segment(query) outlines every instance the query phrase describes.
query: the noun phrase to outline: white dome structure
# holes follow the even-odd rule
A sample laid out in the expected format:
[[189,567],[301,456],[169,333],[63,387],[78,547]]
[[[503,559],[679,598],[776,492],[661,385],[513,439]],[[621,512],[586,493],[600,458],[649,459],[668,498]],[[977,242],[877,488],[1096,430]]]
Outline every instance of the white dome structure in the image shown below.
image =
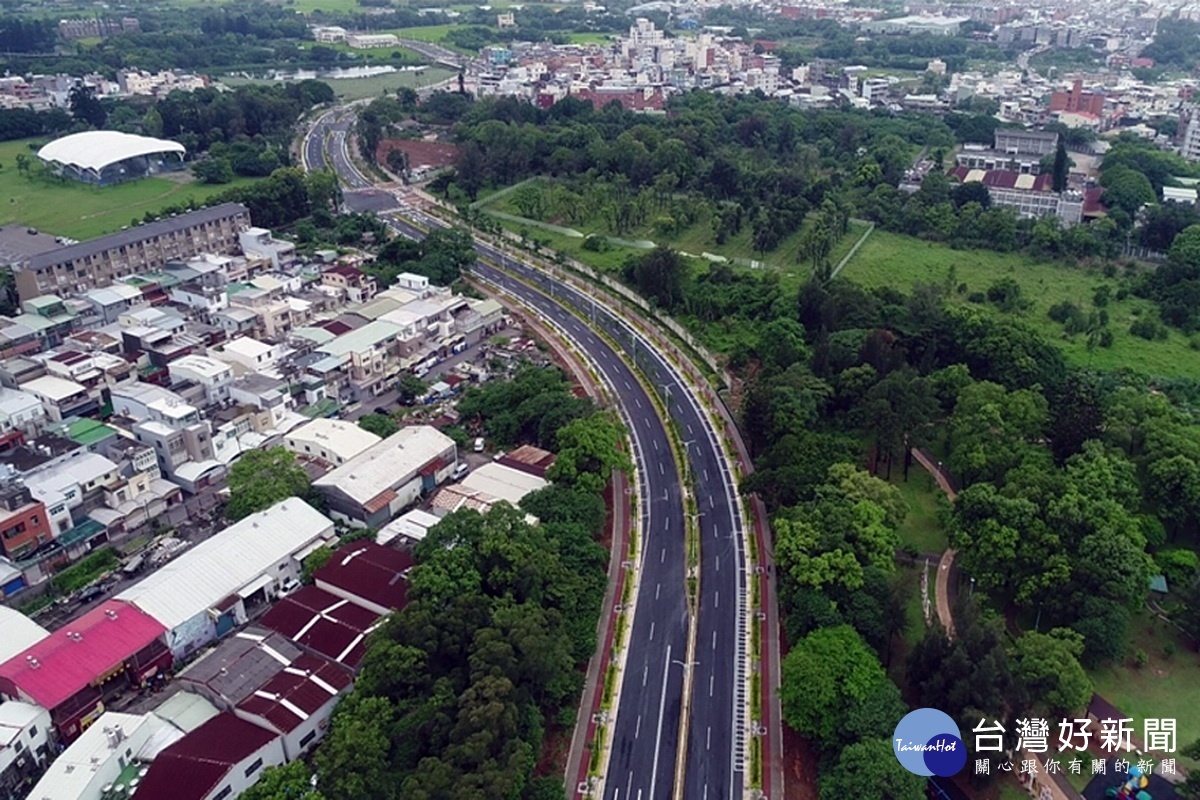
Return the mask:
[[138,178],[158,172],[182,169],[186,148],[177,142],[114,131],[89,131],[67,135],[55,140],[38,150],[37,156],[52,167],[60,175],[84,182],[105,185]]

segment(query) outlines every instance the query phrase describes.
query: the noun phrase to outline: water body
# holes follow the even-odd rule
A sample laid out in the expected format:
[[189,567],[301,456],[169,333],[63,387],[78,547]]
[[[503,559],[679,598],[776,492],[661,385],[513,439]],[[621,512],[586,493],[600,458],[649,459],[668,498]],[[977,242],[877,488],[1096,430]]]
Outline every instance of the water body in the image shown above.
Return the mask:
[[398,67],[388,65],[332,68],[319,70],[300,70],[288,71],[274,70],[265,75],[268,79],[279,81],[288,81],[313,79],[330,80],[364,78],[400,72],[420,72],[427,68],[423,65]]

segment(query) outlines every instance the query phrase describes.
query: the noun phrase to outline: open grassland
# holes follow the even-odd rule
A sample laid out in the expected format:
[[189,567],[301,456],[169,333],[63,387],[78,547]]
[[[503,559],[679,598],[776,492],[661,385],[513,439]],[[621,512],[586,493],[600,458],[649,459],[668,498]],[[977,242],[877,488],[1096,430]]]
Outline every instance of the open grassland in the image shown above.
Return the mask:
[[442,40],[450,31],[460,28],[469,26],[458,24],[444,24],[440,25],[423,26],[395,29],[391,29],[386,32],[395,34],[398,38],[440,44]]
[[[432,66],[420,71],[405,71],[360,78],[327,79],[323,81],[329,85],[340,99],[350,101],[377,97],[386,92],[393,92],[402,87],[418,89],[438,83],[454,75],[452,71],[444,68]],[[222,82],[232,86],[248,84],[264,84],[268,85],[279,82],[265,79],[223,78]]]
[[[1200,715],[1195,712],[1200,706],[1200,656],[1173,628],[1145,612],[1134,617],[1133,632],[1124,663],[1095,670],[1091,674],[1097,692],[1115,706],[1125,715],[1134,719],[1134,730],[1140,738],[1143,734],[1145,719],[1175,719],[1177,724],[1177,744],[1181,747],[1200,738]],[[1136,668],[1133,656],[1139,649],[1147,655],[1145,665]],[[1190,770],[1199,766],[1185,759],[1184,763]]]
[[[888,286],[905,292],[918,284],[948,285],[956,302],[969,303],[968,296],[982,291],[1003,278],[1011,278],[1019,283],[1029,308],[1013,314],[1060,346],[1070,362],[1102,370],[1127,368],[1153,376],[1196,375],[1200,370],[1200,349],[1194,349],[1191,340],[1173,329],[1166,340],[1148,341],[1129,333],[1130,324],[1141,317],[1158,318],[1154,303],[1130,296],[1121,301],[1115,299],[1122,280],[1105,277],[1100,270],[1037,260],[1020,254],[975,250],[955,250],[948,246],[876,230],[838,276],[869,287]],[[1112,297],[1106,308],[1113,337],[1113,347],[1088,349],[1085,334],[1067,335],[1062,326],[1047,317],[1050,307],[1066,299],[1077,304],[1087,313],[1094,309],[1092,298],[1098,288],[1108,286]],[[963,283],[967,291],[959,291]]]
[[17,224],[35,228],[41,231],[82,240],[113,232],[131,224],[132,220],[169,206],[182,204],[190,198],[203,201],[234,186],[251,182],[248,178],[226,185],[207,185],[194,182],[188,173],[175,174],[168,177],[152,177],[114,186],[97,187],[47,178],[32,178],[17,172],[16,155],[24,153],[36,161],[35,150],[29,148],[30,139],[0,143],[0,225]]
[[[560,225],[585,235],[609,237],[608,249],[603,252],[583,250],[583,237],[573,237],[542,227],[543,221],[511,219],[521,216],[521,210],[514,201],[514,193],[501,191],[478,206],[485,211],[502,212],[497,219],[503,227],[516,232],[527,231],[531,238],[543,241],[550,247],[597,268],[611,270],[620,266],[629,255],[644,253],[647,248],[623,244],[650,242],[664,244],[692,256],[701,257],[706,253],[731,259],[735,264],[748,268],[755,261],[755,269],[767,269],[779,273],[784,284],[797,288],[811,273],[811,264],[800,257],[799,250],[803,229],[788,236],[772,251],[764,254],[753,250],[751,226],[745,223],[739,233],[729,238],[722,244],[716,245],[711,220],[705,215],[686,228],[667,234],[655,230],[652,225],[642,225],[617,237],[613,235],[602,218],[592,218],[576,225],[556,218],[544,222],[552,225]],[[830,256],[831,263],[836,264],[852,247],[866,229],[853,222],[847,235],[835,246]]]
[[939,519],[939,499],[945,496],[928,472],[915,463],[909,469],[909,479],[905,480],[902,459],[898,457],[893,467],[890,483],[898,488],[908,507],[908,514],[898,530],[902,544],[914,546],[918,552],[927,553],[942,552],[948,545],[947,538]]

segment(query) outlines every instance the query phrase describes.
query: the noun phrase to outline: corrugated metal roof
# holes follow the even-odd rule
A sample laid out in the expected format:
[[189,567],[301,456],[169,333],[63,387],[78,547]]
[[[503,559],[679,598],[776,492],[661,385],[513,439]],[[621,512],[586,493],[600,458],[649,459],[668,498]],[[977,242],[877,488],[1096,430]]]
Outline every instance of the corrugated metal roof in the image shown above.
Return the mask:
[[54,708],[84,688],[99,676],[104,674],[153,642],[165,632],[164,626],[150,616],[122,601],[113,599],[72,621],[54,634],[29,647],[0,665],[0,677],[12,682],[24,694],[47,709]]
[[454,441],[431,426],[422,425],[405,427],[314,482],[316,487],[336,489],[359,504],[366,505],[386,491],[407,483],[426,465],[454,447]]
[[6,661],[49,636],[49,631],[19,611],[6,606],[0,606],[0,662]]
[[407,581],[404,576],[415,563],[410,553],[396,550],[367,541],[359,541],[338,549],[327,563],[313,575],[318,586],[324,589],[337,588],[352,596],[385,608],[400,609],[405,604]]
[[277,567],[295,552],[332,531],[332,522],[299,498],[289,498],[264,511],[253,514],[198,545],[143,580],[119,593],[117,597],[134,603],[170,629],[203,612],[265,572],[277,573]]
[[217,715],[165,750],[152,763],[150,769],[139,785],[135,794],[136,800],[202,800],[216,788],[231,768],[265,747],[280,735],[226,712]]
[[376,613],[314,586],[307,586],[275,604],[259,622],[263,626],[290,638],[303,647],[338,662],[351,669],[357,669],[365,653],[366,637],[380,621]]

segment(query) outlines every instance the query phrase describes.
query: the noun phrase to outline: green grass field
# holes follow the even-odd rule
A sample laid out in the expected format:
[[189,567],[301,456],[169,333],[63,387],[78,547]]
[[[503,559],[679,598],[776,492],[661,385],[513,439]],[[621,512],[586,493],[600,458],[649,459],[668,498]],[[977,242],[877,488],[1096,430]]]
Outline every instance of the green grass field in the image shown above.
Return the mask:
[[434,43],[439,43],[452,30],[466,26],[458,24],[445,24],[441,25],[424,26],[396,29],[391,29],[385,32],[396,34],[399,38]]
[[419,54],[402,47],[359,50],[351,48],[344,43],[320,43],[307,41],[298,43],[298,48],[306,50],[318,45],[328,48],[353,56],[360,62],[382,63],[397,63],[392,54],[398,52],[402,54],[402,59],[405,63],[418,64],[425,63],[425,59]]
[[[1097,669],[1091,673],[1097,692],[1134,720],[1134,730],[1141,738],[1146,718],[1177,719],[1177,744],[1181,747],[1200,738],[1200,714],[1195,713],[1200,704],[1200,658],[1173,629],[1145,612],[1134,617],[1133,632],[1124,664]],[[1140,668],[1133,667],[1132,655],[1139,648],[1149,656],[1146,665]],[[1176,651],[1169,657],[1164,649],[1170,642]],[[1189,769],[1198,766],[1185,760]]]
[[893,467],[890,482],[898,488],[907,504],[909,511],[899,530],[902,543],[913,546],[920,552],[927,553],[940,552],[947,547],[946,533],[942,529],[938,516],[939,497],[944,496],[929,473],[916,464],[910,467],[908,481],[904,480],[902,462]]
[[202,201],[235,185],[252,182],[247,179],[224,185],[206,185],[192,182],[186,173],[164,178],[149,178],[109,187],[96,187],[47,179],[30,179],[16,170],[16,155],[22,152],[35,158],[29,139],[0,143],[0,225],[16,223],[50,233],[83,240],[119,230],[147,212],[182,203],[191,198]]
[[[691,226],[666,237],[648,225],[644,225],[618,237],[627,241],[650,241],[666,244],[685,253],[698,257],[708,253],[744,262],[759,261],[765,268],[781,272],[785,285],[798,287],[811,273],[811,265],[799,259],[799,246],[802,229],[785,238],[775,250],[762,255],[753,249],[750,225],[744,225],[741,231],[721,245],[715,243],[711,222],[705,217]],[[497,219],[508,230],[519,231],[523,227],[528,229],[533,238],[549,240],[549,246],[600,269],[617,269],[628,255],[646,252],[643,248],[628,247],[612,242],[610,251],[599,253],[582,250],[583,238],[566,236],[511,220]],[[513,193],[497,193],[495,199],[480,203],[480,209],[520,216],[521,212],[513,201]],[[829,258],[834,265],[849,251],[865,229],[853,222],[848,233],[835,247]],[[576,225],[552,219],[546,221],[576,230],[586,235],[592,234],[612,236],[603,220],[595,219]]]
[[567,35],[571,42],[575,44],[605,44],[611,41],[613,35],[601,33],[571,33]]
[[[349,78],[323,81],[331,86],[338,97],[349,101],[380,96],[385,91],[394,91],[401,87],[406,87],[419,89],[442,81],[454,75],[452,71],[444,68],[431,66],[420,72],[406,71],[361,78]],[[223,78],[222,82],[232,86],[248,84],[270,84],[276,82],[263,79]]]
[[292,0],[286,5],[302,14],[310,14],[315,11],[334,12],[355,12],[363,10],[361,5],[355,0]]
[[[1071,362],[1103,371],[1125,367],[1153,376],[1195,375],[1200,371],[1200,354],[1180,332],[1172,330],[1166,341],[1147,341],[1129,333],[1130,324],[1143,315],[1157,317],[1156,307],[1151,302],[1131,296],[1120,302],[1114,299],[1121,280],[1106,277],[1098,270],[1040,261],[1019,254],[977,250],[955,250],[947,246],[876,230],[839,275],[865,286],[888,286],[905,292],[917,284],[946,284],[953,268],[953,285],[967,284],[966,294],[953,293],[955,300],[965,303],[968,294],[984,291],[1000,278],[1011,277],[1021,284],[1023,297],[1032,303],[1029,309],[1014,315],[1057,344]],[[1100,286],[1109,286],[1114,297],[1106,306],[1114,339],[1113,347],[1088,350],[1084,334],[1067,336],[1061,325],[1049,319],[1047,313],[1052,304],[1071,299],[1087,312],[1092,310],[1092,295]]]

